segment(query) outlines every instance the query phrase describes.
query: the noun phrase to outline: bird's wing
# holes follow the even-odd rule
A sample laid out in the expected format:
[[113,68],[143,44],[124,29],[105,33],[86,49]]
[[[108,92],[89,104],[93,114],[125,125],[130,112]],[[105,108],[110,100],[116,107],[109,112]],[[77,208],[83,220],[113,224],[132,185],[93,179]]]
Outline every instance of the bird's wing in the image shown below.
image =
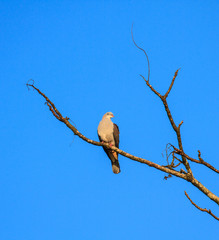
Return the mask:
[[[118,173],[120,172],[120,168],[118,160],[118,153],[107,148],[103,146],[103,148],[110,160],[111,160],[113,172],[117,174]],[[113,124],[112,138],[114,139],[115,145],[118,149],[119,145],[119,129],[117,125],[115,124]],[[98,127],[98,136],[100,141],[104,141],[101,136],[102,134],[100,133],[105,132],[104,119],[101,122],[101,128]]]
[[118,126],[114,123],[113,135],[114,137],[115,145],[118,149],[119,147],[119,130]]

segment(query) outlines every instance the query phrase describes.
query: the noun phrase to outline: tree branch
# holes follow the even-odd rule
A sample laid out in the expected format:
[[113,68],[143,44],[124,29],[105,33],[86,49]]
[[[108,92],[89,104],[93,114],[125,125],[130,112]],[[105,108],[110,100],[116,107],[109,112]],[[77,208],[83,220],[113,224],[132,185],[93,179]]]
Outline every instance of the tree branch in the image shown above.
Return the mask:
[[198,209],[203,212],[205,212],[209,214],[217,220],[219,221],[219,218],[212,213],[210,209],[208,211],[205,207],[204,209],[200,207],[192,201],[190,197],[189,196],[186,191],[184,192],[186,196],[194,206]]
[[[142,163],[159,170],[168,174],[169,175],[164,177],[166,180],[172,176],[172,175],[178,177],[187,181],[197,188],[213,201],[219,205],[219,197],[214,194],[209,190],[201,183],[194,177],[190,166],[188,160],[199,164],[203,164],[215,172],[219,173],[219,171],[201,158],[201,153],[202,152],[198,151],[198,160],[190,157],[184,153],[180,130],[183,123],[183,120],[177,126],[173,119],[172,115],[167,102],[167,98],[172,89],[176,78],[178,74],[179,68],[175,73],[172,80],[170,85],[166,93],[162,95],[149,83],[150,73],[150,65],[148,56],[145,50],[137,45],[134,39],[133,35],[133,31],[131,29],[132,39],[135,46],[142,51],[143,51],[147,59],[148,67],[148,79],[146,80],[144,76],[140,75],[144,80],[152,92],[160,98],[164,106],[167,115],[171,125],[176,134],[177,139],[178,143],[179,149],[170,144],[174,150],[169,155],[166,150],[168,166],[162,166],[146,159],[135,156],[124,151],[114,146],[110,146],[109,144],[92,140],[86,137],[81,133],[79,132],[77,128],[70,123],[68,117],[63,117],[62,115],[55,106],[53,102],[43,93],[39,89],[34,86],[34,80],[32,84],[28,83],[26,84],[28,88],[30,87],[37,91],[46,101],[46,104],[49,108],[55,118],[62,122],[76,135],[88,143],[98,146],[103,146],[112,150],[132,160]],[[219,221],[219,218],[212,214],[211,210],[203,209],[198,206],[191,200],[186,192],[185,193],[190,202],[200,210],[206,212]],[[187,172],[182,169],[180,171],[174,170],[181,164],[185,166]],[[168,158],[172,153],[172,161],[170,165],[168,159]],[[180,155],[182,159],[177,158],[174,154]],[[176,159],[179,163],[175,164]]]
[[53,115],[60,121],[64,123],[69,129],[71,129],[74,134],[78,136],[85,141],[91,144],[98,146],[104,146],[111,149],[127,158],[131,159],[138,162],[142,163],[166,173],[170,174],[183,179],[189,182],[190,182],[206,195],[212,200],[218,204],[219,206],[219,198],[215,195],[202,184],[197,180],[193,177],[191,179],[190,174],[186,173],[182,173],[173,169],[169,169],[168,167],[165,167],[148,160],[138,157],[137,157],[122,150],[106,143],[103,143],[92,140],[86,137],[78,131],[76,127],[75,127],[69,122],[69,118],[67,117],[64,118],[62,115],[48,97],[32,84],[27,84],[28,87],[32,87],[34,89],[45,99],[48,106]]
[[219,170],[217,169],[207,162],[204,161],[200,156],[200,152],[198,149],[199,160],[192,158],[188,155],[184,153],[184,152],[177,148],[172,145],[173,148],[176,154],[186,157],[187,159],[198,164],[201,164],[207,167],[217,173],[219,173]]
[[151,84],[148,83],[150,82],[143,77],[145,76],[140,75],[144,80],[149,88],[159,97],[162,98],[162,95],[157,91],[153,88]]
[[181,69],[179,68],[175,73],[171,83],[168,90],[164,96],[165,100],[168,96],[168,95],[170,92],[173,86],[175,80],[178,74],[178,71]]
[[[176,125],[174,121],[168,105],[167,100],[168,95],[170,92],[174,83],[179,70],[179,68],[175,73],[171,83],[166,94],[162,96],[159,92],[154,89],[151,84],[150,85],[148,80],[147,80],[142,76],[141,76],[144,80],[149,88],[160,98],[163,104],[169,120],[176,134],[179,147],[179,148],[183,153],[183,146],[181,137],[180,128],[183,123],[183,121],[182,120],[178,126],[178,128]],[[191,183],[205,194],[212,200],[215,201],[219,206],[219,197],[218,197],[212,193],[203,185],[196,179],[194,177],[190,166],[188,162],[186,157],[183,155],[181,155],[183,164],[185,167],[187,171],[186,177],[187,175],[187,181],[191,182]],[[135,45],[137,47],[145,53],[146,53],[142,48],[138,47],[138,46],[134,40],[133,34],[132,33],[132,38]],[[184,171],[182,168],[180,172],[184,173]],[[148,58],[147,56],[147,60],[149,61]],[[199,154],[200,160],[201,158]]]
[[[149,88],[160,98],[163,103],[166,112],[170,122],[173,128],[176,133],[179,147],[183,152],[183,148],[182,141],[180,131],[180,126],[183,124],[181,123],[180,122],[179,127],[177,127],[174,121],[171,113],[166,99],[171,90],[175,80],[179,70],[179,68],[175,73],[170,85],[166,94],[162,96],[159,92],[155,90],[151,84],[149,84],[149,75],[147,80],[141,75],[140,75],[144,80]],[[185,166],[187,171],[190,175],[191,178],[193,175],[189,164],[187,160],[183,155],[182,157],[183,163]],[[136,47],[142,51],[143,51],[147,59],[147,60],[149,64],[149,59],[147,53],[146,55],[146,51],[138,46],[134,39],[133,34],[133,30],[132,33],[132,39]],[[133,29],[133,26],[132,27]]]
[[48,97],[32,84],[27,84],[27,86],[30,87],[34,88],[46,101],[46,103],[53,115],[60,121],[64,123],[67,127],[73,131],[73,133],[85,141],[91,144],[98,146],[104,146],[108,148],[110,148],[123,156],[138,162],[142,163],[159,170],[173,175],[181,178],[185,180],[187,180],[187,179],[186,175],[179,172],[175,170],[171,169],[165,167],[145,159],[138,157],[137,157],[122,150],[113,146],[108,145],[110,144],[95,141],[90,139],[86,137],[78,131],[76,127],[75,127],[69,122],[69,118],[66,117],[64,118],[51,101]]

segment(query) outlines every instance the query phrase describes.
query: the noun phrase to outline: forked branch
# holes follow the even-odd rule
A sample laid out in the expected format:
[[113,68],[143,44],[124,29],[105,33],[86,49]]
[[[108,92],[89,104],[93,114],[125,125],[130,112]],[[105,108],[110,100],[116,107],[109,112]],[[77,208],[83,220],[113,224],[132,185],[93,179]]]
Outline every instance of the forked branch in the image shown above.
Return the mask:
[[91,144],[98,146],[104,146],[109,148],[129,159],[142,163],[159,170],[190,182],[207,196],[219,205],[219,198],[215,195],[202,184],[197,180],[193,177],[192,180],[189,173],[183,173],[174,169],[170,169],[169,167],[162,166],[158,164],[148,160],[135,156],[124,151],[113,146],[109,146],[109,144],[95,141],[90,139],[86,137],[78,131],[78,129],[71,124],[68,117],[63,117],[62,115],[55,106],[55,105],[48,97],[32,84],[28,83],[27,84],[28,87],[31,87],[37,91],[46,101],[46,103],[52,113],[56,118],[57,119],[65,124],[72,132],[83,140]]
[[[219,205],[219,197],[214,194],[209,190],[201,183],[194,177],[190,166],[187,160],[189,160],[206,166],[218,173],[219,171],[204,161],[201,157],[200,151],[198,155],[199,160],[194,159],[190,157],[184,153],[180,131],[180,128],[184,121],[181,121],[177,126],[174,121],[167,102],[167,98],[173,86],[179,70],[179,68],[175,73],[170,85],[166,93],[162,95],[149,83],[150,73],[150,67],[148,55],[144,49],[138,46],[134,40],[133,33],[132,31],[132,38],[134,43],[137,48],[144,52],[147,59],[148,67],[148,77],[147,81],[141,74],[141,76],[144,80],[149,88],[160,98],[163,104],[169,120],[176,134],[178,142],[179,149],[174,147],[174,151],[172,153],[172,160],[171,164],[166,166],[162,166],[158,164],[148,160],[133,155],[113,146],[108,145],[110,144],[95,141],[88,138],[78,131],[78,129],[70,123],[68,117],[63,117],[56,107],[54,103],[43,93],[39,89],[34,86],[34,82],[31,84],[27,82],[27,87],[35,90],[46,100],[46,104],[49,108],[53,115],[56,119],[62,122],[76,135],[88,143],[98,146],[104,146],[111,149],[129,159],[142,163],[159,170],[168,174],[164,179],[166,179],[171,176],[175,176],[185,180],[191,183],[213,201]],[[210,210],[200,208],[195,204],[192,201],[188,196],[186,192],[185,194],[195,207],[196,206],[200,210],[208,213],[216,219],[219,220]],[[179,171],[175,170],[180,164],[185,165],[186,171],[182,169]],[[180,155],[181,159],[177,158],[174,154]],[[177,160],[178,162],[176,165],[173,160]]]
[[94,141],[86,137],[78,131],[76,127],[75,127],[69,122],[69,118],[67,117],[63,117],[62,115],[48,97],[32,84],[29,83],[25,84],[29,87],[31,87],[37,91],[46,101],[46,105],[50,107],[49,108],[52,113],[56,118],[57,119],[65,124],[68,128],[72,130],[74,134],[78,136],[85,141],[91,144],[98,146],[104,146],[109,148],[128,158],[138,162],[143,163],[151,167],[155,168],[159,170],[183,179],[187,181],[187,177],[186,174],[183,174],[177,171],[160,165],[153,162],[130,154],[106,143]]
[[[219,170],[217,170],[207,163],[205,163],[201,157],[201,154],[199,150],[199,152],[198,158],[199,156],[199,161],[197,160],[193,161],[194,159],[190,158],[189,156],[184,154],[184,153],[180,129],[183,123],[183,121],[179,122],[178,128],[173,118],[167,102],[167,98],[174,84],[176,78],[178,74],[179,68],[175,73],[172,80],[170,85],[167,91],[164,95],[162,95],[149,83],[149,79],[147,80],[141,75],[139,75],[143,78],[147,85],[151,90],[153,92],[160,98],[163,104],[169,120],[174,131],[175,131],[177,138],[181,159],[182,157],[182,162],[185,167],[187,171],[186,175],[188,176],[188,181],[190,182],[200,190],[207,193],[205,188],[204,186],[200,187],[200,182],[194,178],[190,165],[188,161],[189,160],[200,163],[205,165],[213,170],[217,172]],[[147,55],[145,50],[139,47],[135,41],[133,35],[133,30],[132,33],[132,38],[135,45],[138,48],[144,52],[146,56],[148,63],[149,59]],[[174,165],[174,157],[175,155],[173,153],[173,160],[171,164],[171,165],[166,166],[172,169]],[[214,199],[216,196],[217,200],[218,198],[215,194],[214,197],[207,194],[209,198],[213,197]],[[184,173],[186,172],[182,169],[181,169],[180,173]],[[181,160],[179,160],[179,163],[181,163]],[[218,200],[216,204],[219,204]]]
[[192,162],[194,162],[198,164],[201,164],[207,167],[213,171],[217,173],[219,173],[219,170],[217,169],[213,166],[207,162],[205,161],[201,158],[201,153],[199,149],[198,152],[198,158],[200,159],[195,159],[184,153],[184,152],[172,145],[171,145],[173,148],[176,154],[180,155],[185,157]]
[[[167,101],[167,97],[170,92],[172,88],[178,73],[179,69],[175,72],[175,73],[170,85],[167,91],[164,95],[162,95],[155,89],[153,87],[149,82],[149,78],[147,81],[142,75],[140,75],[144,80],[149,88],[160,98],[163,104],[169,120],[173,128],[176,133],[179,147],[183,152],[183,147],[180,130],[180,126],[181,126],[183,122],[180,123],[178,127],[177,126],[174,121],[170,110]],[[191,178],[192,178],[192,171],[189,164],[187,160],[184,156],[182,156],[182,160],[184,165],[185,166],[187,171]],[[134,39],[133,32],[132,30],[132,39],[136,47],[145,53],[146,59],[147,57],[147,61],[149,64],[149,60],[148,55],[147,55],[145,50],[138,46]]]

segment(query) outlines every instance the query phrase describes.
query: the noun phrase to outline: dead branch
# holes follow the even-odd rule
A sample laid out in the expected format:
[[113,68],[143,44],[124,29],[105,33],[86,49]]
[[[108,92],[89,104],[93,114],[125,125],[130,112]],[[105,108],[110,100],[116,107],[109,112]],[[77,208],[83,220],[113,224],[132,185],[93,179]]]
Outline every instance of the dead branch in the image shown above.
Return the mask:
[[[180,69],[176,70],[176,71],[169,87],[168,90],[165,95],[161,95],[158,91],[154,89],[152,85],[149,83],[149,79],[147,80],[141,75],[140,75],[144,80],[149,88],[160,98],[164,106],[169,120],[177,136],[178,143],[180,150],[184,151],[183,150],[182,139],[181,140],[180,126],[181,126],[183,122],[182,121],[179,125],[179,127],[177,127],[174,121],[171,113],[166,99],[172,88],[179,70]],[[191,178],[193,177],[192,171],[189,164],[187,160],[184,156],[182,156],[182,160],[185,167]],[[145,50],[139,47],[135,41],[133,35],[133,31],[132,34],[132,39],[136,47],[143,51],[144,52],[148,62],[149,62],[149,60]]]
[[181,69],[179,68],[175,73],[171,83],[168,89],[168,90],[164,96],[165,100],[167,98],[173,86],[175,80],[178,74],[178,71]]
[[200,162],[203,163],[204,162],[202,158],[201,157],[201,153],[199,149],[198,152],[198,157]]
[[185,194],[186,196],[194,206],[198,209],[203,212],[205,212],[209,214],[217,220],[219,221],[219,218],[212,213],[210,209],[208,211],[206,208],[202,208],[198,206],[198,205],[193,202],[185,190]]
[[32,87],[34,89],[46,100],[46,105],[50,107],[49,108],[52,113],[56,118],[57,119],[65,124],[68,128],[72,130],[74,134],[78,136],[85,141],[91,144],[98,146],[104,146],[109,148],[128,158],[138,162],[143,163],[151,167],[153,167],[159,170],[187,180],[187,178],[185,174],[181,174],[181,173],[175,170],[170,169],[150,161],[130,154],[106,143],[99,142],[89,139],[79,132],[76,127],[75,127],[69,122],[69,118],[67,117],[64,118],[51,101],[48,97],[32,84],[27,84],[28,87]]
[[183,122],[182,120],[178,126],[179,129],[183,123]]
[[64,118],[62,115],[48,97],[32,84],[27,84],[28,87],[31,87],[37,91],[46,101],[49,105],[50,106],[49,108],[52,113],[56,118],[57,119],[65,124],[72,132],[83,140],[91,144],[98,146],[104,146],[111,149],[127,158],[131,159],[138,162],[142,163],[159,170],[175,176],[190,182],[201,191],[211,199],[219,205],[219,197],[218,197],[209,190],[206,187],[193,177],[191,178],[190,174],[185,172],[179,171],[165,167],[148,160],[135,156],[115,147],[110,145],[106,143],[98,142],[90,139],[86,137],[78,131],[76,127],[75,127],[69,122],[69,118],[67,117]]
[[192,162],[193,162],[204,165],[205,166],[217,173],[219,173],[219,170],[214,167],[210,164],[204,161],[201,157],[201,153],[198,149],[198,156],[199,160],[197,159],[195,159],[189,156],[179,149],[175,147],[172,144],[172,146],[174,149],[175,153],[182,156],[182,155]]
[[155,90],[151,84],[149,84],[149,80],[147,80],[143,77],[145,76],[140,75],[144,80],[149,88],[159,97],[162,98],[162,96],[159,92]]
[[[168,155],[166,151],[168,166],[162,166],[146,159],[135,156],[124,151],[120,149],[103,142],[99,142],[89,139],[79,132],[77,128],[70,123],[68,117],[63,117],[61,113],[57,109],[52,101],[43,93],[39,89],[34,86],[34,80],[32,84],[28,83],[26,84],[28,88],[32,88],[38,92],[46,101],[46,104],[49,108],[55,118],[62,122],[76,135],[88,143],[98,146],[104,146],[111,149],[121,155],[132,160],[142,163],[159,170],[168,174],[168,175],[163,178],[166,180],[173,176],[178,177],[187,181],[197,188],[213,201],[219,205],[219,197],[214,194],[209,190],[201,183],[194,177],[190,166],[188,160],[204,165],[216,172],[219,173],[219,170],[216,169],[201,158],[201,153],[202,152],[198,151],[198,160],[190,157],[184,153],[180,130],[183,121],[179,122],[178,127],[173,119],[169,106],[168,107],[167,98],[172,89],[175,81],[178,74],[179,68],[175,73],[167,91],[163,96],[149,83],[150,73],[150,65],[148,56],[145,50],[137,45],[134,39],[132,30],[132,39],[136,47],[142,51],[143,51],[146,57],[148,65],[148,79],[146,80],[143,75],[139,75],[145,80],[146,84],[154,94],[158,96],[162,102],[171,125],[176,134],[177,139],[178,143],[179,149],[171,145],[174,150]],[[197,207],[200,210],[208,213],[216,219],[219,220],[214,214],[212,214],[211,210],[203,209],[199,207],[191,200],[186,192],[184,192],[193,205]],[[182,169],[179,171],[175,170],[181,163],[186,169],[186,171]],[[172,161],[169,165],[168,158],[171,153],[172,155]],[[181,155],[181,159],[177,158],[175,154]],[[179,161],[175,164],[175,160]]]
[[[174,121],[167,102],[167,98],[169,94],[172,89],[173,85],[178,74],[179,68],[175,73],[170,85],[167,91],[164,95],[162,95],[155,89],[153,87],[149,82],[149,80],[147,80],[141,75],[139,75],[143,78],[147,85],[151,90],[153,92],[160,98],[163,104],[169,120],[174,131],[175,131],[177,138],[179,149],[182,153],[184,153],[181,135],[180,130],[180,128],[183,123],[183,121],[179,122],[178,128]],[[213,197],[216,201],[218,205],[219,203],[215,198],[219,199],[216,195],[212,196],[213,195],[207,193],[208,191],[198,180],[194,178],[189,162],[187,160],[188,158],[183,154],[181,154],[182,162],[185,167],[187,171],[187,173],[182,169],[181,168],[180,172],[186,174],[188,178],[187,181],[191,182],[196,187],[203,192],[205,192],[208,197],[213,200],[211,197]],[[132,34],[132,38],[134,43],[136,47],[143,51],[145,53],[146,53],[144,49],[140,48],[134,40],[133,33]],[[202,163],[203,159],[202,160],[201,155],[199,152],[199,162]],[[171,164],[170,166],[166,166],[172,169]],[[149,61],[147,55],[145,54],[147,58],[147,61]]]

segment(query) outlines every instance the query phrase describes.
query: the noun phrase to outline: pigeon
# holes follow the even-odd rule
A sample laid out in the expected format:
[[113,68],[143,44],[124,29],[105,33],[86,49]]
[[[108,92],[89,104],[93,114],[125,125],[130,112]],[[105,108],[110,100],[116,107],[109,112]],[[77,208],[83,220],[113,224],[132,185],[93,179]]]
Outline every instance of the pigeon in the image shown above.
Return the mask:
[[[98,126],[98,131],[97,129],[99,140],[102,142],[110,144],[110,146],[114,146],[118,148],[119,148],[119,129],[117,125],[111,121],[111,118],[115,116],[113,114],[112,112],[108,112],[104,114],[103,117]],[[113,173],[117,174],[120,173],[120,167],[118,159],[118,153],[114,151],[103,146],[103,148],[106,153],[110,159],[111,160]]]

